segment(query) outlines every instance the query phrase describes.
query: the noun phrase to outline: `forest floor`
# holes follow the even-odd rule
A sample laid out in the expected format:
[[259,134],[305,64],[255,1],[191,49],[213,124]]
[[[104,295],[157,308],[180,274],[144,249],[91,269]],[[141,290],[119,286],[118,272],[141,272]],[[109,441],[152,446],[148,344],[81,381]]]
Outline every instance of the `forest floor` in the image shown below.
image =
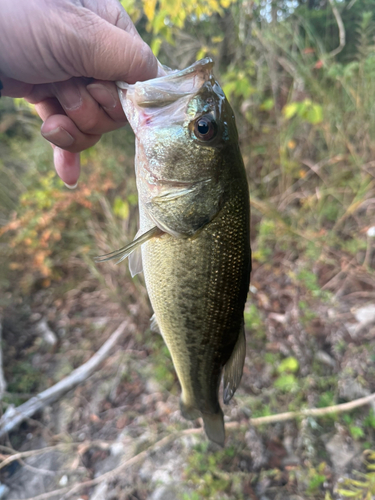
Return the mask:
[[[181,417],[179,409],[179,387],[170,357],[161,337],[149,330],[150,311],[141,282],[138,289],[144,298],[126,307],[113,299],[113,294],[90,274],[79,271],[78,285],[69,278],[24,298],[14,290],[12,305],[3,310],[3,368],[8,387],[4,397],[3,410],[12,404],[18,406],[33,395],[54,384],[90,358],[124,319],[130,319],[129,328],[100,368],[83,383],[9,433],[2,448],[2,460],[16,452],[29,452],[21,459],[12,461],[1,470],[0,498],[7,500],[23,499],[144,500],[201,499],[286,500],[344,498],[352,486],[345,486],[344,477],[353,477],[353,471],[366,472],[370,448],[374,449],[375,421],[375,402],[350,412],[331,414],[318,418],[309,416],[253,427],[249,419],[307,408],[320,408],[353,400],[375,393],[375,287],[358,268],[341,276],[327,276],[328,268],[318,265],[313,271],[317,280],[303,279],[304,262],[287,262],[281,253],[262,263],[254,262],[251,290],[245,312],[247,344],[247,354],[242,382],[232,402],[224,408],[227,432],[226,448],[220,449],[206,441],[200,421],[188,422]],[[319,285],[333,282],[338,293],[328,295]],[[369,498],[364,485],[362,499]],[[123,287],[132,287],[129,279]],[[42,455],[36,451],[48,447]]]

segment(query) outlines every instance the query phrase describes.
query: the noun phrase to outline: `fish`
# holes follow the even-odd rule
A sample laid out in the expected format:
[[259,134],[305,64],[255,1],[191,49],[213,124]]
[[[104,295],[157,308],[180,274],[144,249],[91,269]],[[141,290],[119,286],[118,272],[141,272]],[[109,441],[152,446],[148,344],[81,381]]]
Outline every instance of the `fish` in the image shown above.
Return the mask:
[[136,156],[135,163],[140,219],[139,230],[132,244],[98,258],[100,262],[117,258],[119,263],[128,257],[132,277],[143,270],[147,290],[154,313],[151,320],[151,329],[161,334],[169,350],[181,387],[180,409],[183,416],[190,421],[202,416],[205,433],[210,440],[224,447],[225,431],[223,412],[219,402],[219,387],[223,378],[223,402],[228,405],[241,380],[246,348],[243,313],[249,287],[251,267],[249,188],[240,149],[234,113],[222,89],[213,74],[213,61],[206,57],[185,69],[160,71],[165,74],[151,80],[129,84],[118,82],[119,94],[125,113],[136,138]]

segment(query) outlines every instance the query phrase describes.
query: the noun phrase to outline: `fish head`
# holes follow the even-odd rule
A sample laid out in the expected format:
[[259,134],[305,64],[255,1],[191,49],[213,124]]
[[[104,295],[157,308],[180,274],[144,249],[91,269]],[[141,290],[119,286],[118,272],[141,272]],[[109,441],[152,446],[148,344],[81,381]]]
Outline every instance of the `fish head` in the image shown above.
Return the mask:
[[210,58],[206,58],[181,71],[169,71],[165,76],[132,85],[125,85],[126,89],[120,89],[119,94],[128,120],[136,136],[136,171],[140,202],[146,207],[149,217],[162,229],[175,235],[190,235],[212,219],[220,208],[225,190],[225,182],[230,174],[227,163],[223,160],[228,154],[228,149],[238,146],[238,137],[233,112],[222,89],[212,73],[213,63]]

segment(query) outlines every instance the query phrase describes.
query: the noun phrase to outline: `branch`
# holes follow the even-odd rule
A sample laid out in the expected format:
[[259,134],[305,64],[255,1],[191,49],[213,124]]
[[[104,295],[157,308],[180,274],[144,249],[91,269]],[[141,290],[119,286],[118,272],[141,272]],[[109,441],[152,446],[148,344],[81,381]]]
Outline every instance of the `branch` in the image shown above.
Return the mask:
[[[320,408],[312,408],[293,412],[289,412],[273,415],[255,418],[250,420],[251,425],[256,426],[271,423],[295,419],[301,417],[313,416],[318,417],[334,413],[340,413],[352,410],[361,406],[375,402],[375,393],[371,394],[371,395],[361,398],[346,403]],[[231,425],[230,422],[227,427]]]
[[128,320],[124,320],[115,331],[96,353],[85,363],[75,370],[68,376],[56,384],[42,392],[16,408],[9,407],[0,420],[0,438],[17,427],[24,420],[32,416],[37,412],[56,401],[66,393],[87,379],[98,367],[107,356],[112,348],[124,332],[129,328],[130,324]]
[[[73,494],[77,494],[81,489],[94,486],[104,481],[110,481],[130,467],[138,464],[148,457],[148,455],[165,446],[182,436],[199,434],[203,432],[203,428],[188,429],[171,434],[157,441],[145,450],[126,461],[114,469],[95,478],[95,479],[82,482],[77,484],[72,487],[66,487],[26,499],[27,500],[47,500],[58,496],[59,500],[68,500]],[[354,400],[350,402],[323,408],[313,408],[300,411],[290,412],[250,419],[246,424],[239,422],[233,422],[226,424],[226,429],[233,430],[250,427],[250,425],[257,426],[294,419],[301,417],[313,416],[318,417],[333,413],[339,413],[352,410],[375,401],[375,393],[368,396]]]
[[[75,448],[81,456],[86,451],[93,447],[99,448],[102,450],[109,450],[114,441],[109,441],[95,440],[93,441],[76,442],[66,443],[61,443],[51,446],[38,449],[24,451],[18,452],[12,448],[6,446],[0,445],[0,450],[10,453],[9,455],[0,454],[0,470],[15,461],[19,461],[20,463],[26,458],[33,457],[51,452],[71,453]],[[35,469],[39,471],[41,469]]]
[[334,0],[329,0],[331,7],[337,23],[339,31],[339,46],[328,54],[330,58],[335,56],[342,51],[345,46],[346,42],[346,34],[344,25],[340,14],[335,5]]

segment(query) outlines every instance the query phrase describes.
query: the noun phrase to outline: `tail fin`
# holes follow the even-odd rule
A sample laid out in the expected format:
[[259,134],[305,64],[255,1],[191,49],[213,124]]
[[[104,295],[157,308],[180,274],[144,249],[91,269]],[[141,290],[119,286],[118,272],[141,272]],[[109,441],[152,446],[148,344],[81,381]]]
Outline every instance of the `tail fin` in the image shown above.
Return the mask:
[[183,391],[180,401],[180,409],[183,416],[185,418],[188,420],[194,420],[202,416],[204,424],[204,429],[208,439],[214,442],[223,447],[225,440],[225,431],[223,413],[220,407],[217,413],[203,413],[196,408],[192,403],[188,401]]
[[202,416],[204,423],[204,427],[207,437],[212,441],[223,447],[224,447],[225,437],[225,431],[223,415],[221,408],[216,414],[203,413]]

